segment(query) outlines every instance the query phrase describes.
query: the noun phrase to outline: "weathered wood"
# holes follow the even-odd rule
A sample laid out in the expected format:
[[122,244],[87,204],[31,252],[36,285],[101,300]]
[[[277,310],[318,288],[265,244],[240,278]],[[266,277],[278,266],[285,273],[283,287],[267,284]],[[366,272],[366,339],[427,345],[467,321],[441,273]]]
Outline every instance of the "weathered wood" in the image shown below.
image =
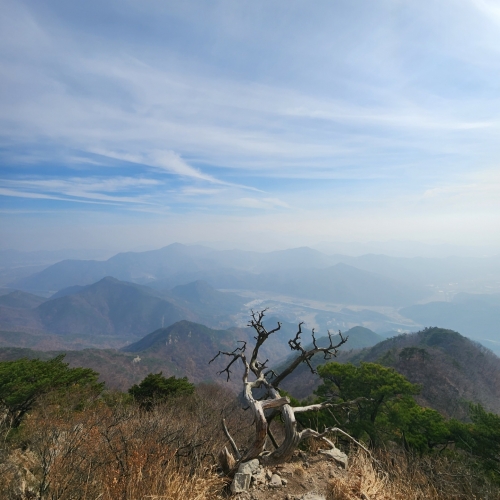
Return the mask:
[[234,440],[230,434],[228,429],[224,417],[222,420],[223,428],[223,430],[226,436],[230,443],[237,460],[241,460],[241,455],[237,446]]
[[297,447],[300,442],[300,434],[297,430],[297,423],[293,409],[288,403],[282,407],[281,412],[285,429],[285,437],[283,443],[275,450],[269,454],[261,457],[262,463],[266,465],[274,465],[288,461],[292,456]]
[[281,397],[283,398],[265,400],[261,402],[262,406],[264,410],[281,407],[290,403],[290,399],[287,397]]
[[236,464],[236,461],[232,454],[228,451],[227,447],[224,447],[219,453],[219,457],[218,457],[220,465],[225,474],[229,474],[234,468]]
[[[278,387],[282,380],[296,369],[304,361],[314,373],[313,368],[309,361],[316,353],[323,353],[326,359],[336,355],[338,348],[348,340],[339,332],[340,340],[337,344],[333,344],[333,336],[328,332],[330,342],[328,347],[321,348],[317,346],[313,330],[312,335],[314,348],[306,350],[302,347],[300,336],[302,331],[300,323],[296,336],[288,342],[291,349],[299,352],[298,357],[294,360],[278,375],[267,368],[268,359],[264,362],[258,362],[259,350],[269,336],[280,329],[281,325],[271,331],[267,331],[262,322],[264,317],[265,310],[258,313],[252,312],[252,318],[249,324],[256,331],[255,344],[248,361],[246,354],[247,344],[244,342],[232,352],[220,351],[210,362],[221,355],[229,357],[230,361],[224,370],[218,373],[226,373],[229,380],[231,372],[230,367],[239,360],[243,363],[244,371],[242,379],[243,385],[243,395],[246,402],[253,415],[255,424],[255,438],[253,443],[242,457],[224,422],[223,427],[226,435],[237,458],[232,467],[232,474],[236,471],[237,464],[257,458],[265,465],[274,465],[290,460],[301,441],[310,437],[323,438],[333,446],[333,444],[324,437],[328,431],[341,431],[337,429],[330,429],[321,434],[311,429],[298,430],[295,414],[308,411],[316,411],[336,405],[329,402],[294,408],[290,405],[290,398],[280,396]],[[285,430],[285,437],[281,444],[272,439],[275,450],[271,452],[265,452],[266,439],[269,434],[269,422],[278,409],[281,414]],[[257,389],[267,390],[267,396],[261,400],[257,400],[252,393]],[[225,448],[221,455],[221,460],[228,461],[228,456],[235,458]],[[254,376],[255,380],[249,381],[250,373]],[[268,414],[266,419],[266,410]]]

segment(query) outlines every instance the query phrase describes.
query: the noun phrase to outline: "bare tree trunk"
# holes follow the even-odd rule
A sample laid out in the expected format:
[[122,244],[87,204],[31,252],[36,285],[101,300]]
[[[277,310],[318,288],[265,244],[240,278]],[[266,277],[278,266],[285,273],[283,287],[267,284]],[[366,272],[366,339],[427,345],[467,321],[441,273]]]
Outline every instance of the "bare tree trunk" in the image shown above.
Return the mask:
[[[241,462],[257,458],[264,464],[273,465],[288,461],[293,455],[301,441],[310,437],[323,438],[325,433],[321,434],[311,429],[298,430],[295,413],[310,411],[317,411],[334,405],[330,402],[295,408],[291,407],[289,398],[280,396],[278,387],[282,380],[291,373],[302,363],[306,363],[314,374],[315,372],[309,360],[316,354],[323,353],[326,360],[336,356],[338,348],[346,342],[348,338],[339,333],[339,342],[334,346],[333,337],[328,331],[329,339],[329,346],[322,348],[317,345],[313,329],[312,334],[313,348],[307,351],[302,347],[300,336],[302,332],[300,323],[296,336],[288,342],[291,349],[299,353],[297,357],[283,370],[281,374],[277,374],[267,368],[268,359],[263,363],[258,361],[259,349],[269,336],[281,328],[280,322],[275,329],[268,332],[262,322],[265,310],[258,313],[252,312],[252,318],[249,324],[257,332],[256,342],[248,360],[246,353],[247,343],[242,341],[242,345],[231,352],[220,351],[210,362],[220,355],[228,356],[231,360],[225,369],[218,373],[226,373],[229,381],[231,371],[230,367],[240,359],[244,367],[243,380],[243,394],[246,401],[253,414],[255,423],[255,440],[243,457],[239,457],[239,452],[224,423],[225,431],[237,458],[233,470]],[[265,412],[272,409],[279,410],[283,419],[285,431],[285,437],[282,443],[272,452],[265,452],[265,445],[270,426]],[[262,388],[267,391],[267,399],[259,400],[254,397],[253,391]],[[227,469],[230,454],[226,448],[221,454],[221,459]],[[255,376],[255,381],[249,381],[249,373]],[[333,446],[331,442],[325,439],[329,444]]]
[[282,444],[278,448],[268,455],[264,455],[260,458],[262,463],[268,465],[273,465],[285,462],[291,459],[301,440],[300,434],[297,430],[297,423],[293,409],[288,403],[281,408],[281,414],[283,418],[285,429],[285,438]]

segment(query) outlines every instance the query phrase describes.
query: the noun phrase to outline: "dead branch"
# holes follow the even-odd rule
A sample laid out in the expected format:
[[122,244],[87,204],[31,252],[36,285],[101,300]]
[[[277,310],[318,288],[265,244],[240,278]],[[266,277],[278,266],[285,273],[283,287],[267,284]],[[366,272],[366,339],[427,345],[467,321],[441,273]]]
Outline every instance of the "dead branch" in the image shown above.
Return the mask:
[[272,384],[275,388],[302,363],[306,361],[306,363],[314,375],[316,372],[310,363],[311,358],[316,354],[323,353],[325,361],[337,356],[338,348],[347,342],[348,336],[344,337],[340,331],[338,333],[341,340],[336,344],[333,343],[333,335],[328,330],[329,345],[323,348],[317,347],[313,330],[313,349],[305,350],[302,346],[300,336],[302,332],[301,327],[302,323],[299,324],[299,329],[294,339],[289,340],[290,348],[295,351],[299,351],[300,355],[296,359],[291,362],[289,366],[282,371],[281,374],[276,377],[272,380]]
[[[251,318],[248,324],[255,332],[255,344],[248,359],[246,342],[232,351],[219,351],[210,362],[223,355],[230,359],[226,367],[218,373],[225,373],[228,381],[232,375],[231,367],[240,360],[243,365],[243,395],[248,407],[253,413],[256,430],[255,441],[242,457],[235,443],[230,435],[224,421],[223,426],[226,435],[237,458],[236,467],[240,462],[258,458],[263,463],[269,465],[277,464],[290,459],[300,442],[310,437],[326,440],[333,445],[325,436],[329,432],[344,432],[337,428],[328,429],[321,433],[310,429],[298,430],[295,414],[310,411],[316,411],[335,406],[346,406],[356,402],[342,403],[334,403],[330,401],[302,407],[293,408],[288,397],[282,397],[279,392],[279,384],[302,363],[306,363],[311,371],[316,373],[310,361],[315,354],[322,353],[325,360],[337,356],[338,349],[349,339],[339,332],[339,341],[335,343],[333,335],[328,331],[329,341],[327,347],[319,347],[313,329],[312,334],[312,349],[307,349],[302,346],[301,336],[303,323],[299,323],[297,333],[288,343],[292,351],[296,351],[298,355],[279,375],[267,367],[268,360],[261,363],[258,359],[260,349],[270,335],[280,330],[281,326],[279,322],[276,328],[268,331],[263,324],[266,309],[259,312],[251,311]],[[276,442],[269,429],[270,422],[279,410],[285,426],[285,439],[280,445]],[[268,435],[276,449],[270,453],[264,451],[265,442]],[[257,389],[265,389],[264,398],[256,398],[252,392]],[[222,454],[226,467],[229,452],[225,450]],[[350,438],[365,450],[362,445],[346,434]],[[251,373],[256,380],[248,380]]]
[[368,398],[363,397],[359,397],[351,401],[337,403],[333,403],[329,401],[302,407],[294,407],[294,413],[302,413],[312,411],[319,411],[323,409],[334,407],[340,407],[344,408],[350,406],[356,405],[359,402],[368,400]]
[[237,446],[234,440],[230,434],[226,424],[226,422],[224,418],[222,418],[223,431],[230,443],[233,450],[235,456],[237,460],[241,460],[241,455]]
[[341,429],[336,427],[326,428],[322,433],[320,433],[309,428],[303,430],[301,433],[304,436],[302,440],[312,437],[321,439],[329,444],[333,448],[335,445],[329,440],[325,436],[331,433],[341,433],[346,437],[351,440],[358,446],[368,453],[371,458],[372,455],[369,450],[347,433]]

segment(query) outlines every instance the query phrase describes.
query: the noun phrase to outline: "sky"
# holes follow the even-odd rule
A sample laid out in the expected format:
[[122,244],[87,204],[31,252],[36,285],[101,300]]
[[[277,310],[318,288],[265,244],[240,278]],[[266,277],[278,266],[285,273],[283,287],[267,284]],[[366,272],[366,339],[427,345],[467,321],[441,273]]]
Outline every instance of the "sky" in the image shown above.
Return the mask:
[[66,248],[104,248],[112,251],[157,248],[176,241],[265,250],[330,242],[401,241],[500,249],[500,0],[382,0],[366,1],[224,0],[98,0],[0,0],[0,249],[47,250]]

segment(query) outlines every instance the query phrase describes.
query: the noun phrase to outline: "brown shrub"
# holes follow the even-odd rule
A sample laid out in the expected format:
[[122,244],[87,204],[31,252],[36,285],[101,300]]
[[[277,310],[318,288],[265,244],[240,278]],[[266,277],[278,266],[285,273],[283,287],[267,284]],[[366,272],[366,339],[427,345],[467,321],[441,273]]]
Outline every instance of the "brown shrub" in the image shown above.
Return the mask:
[[432,500],[469,500],[474,499],[491,500],[499,498],[499,490],[480,475],[476,475],[473,468],[460,457],[454,458],[434,456],[419,457],[406,454],[401,451],[379,452],[375,458],[370,457],[361,450],[350,455],[350,469],[331,480],[329,500]]
[[[215,458],[225,442],[220,421],[224,412],[234,414],[229,420],[232,426],[238,425],[239,414],[231,405],[234,398],[214,387],[204,386],[194,396],[175,400],[146,412],[133,405],[115,401],[111,407],[102,401],[94,402],[85,408],[75,411],[74,405],[65,406],[46,399],[25,419],[20,438],[27,448],[23,453],[33,459],[23,467],[13,462],[13,456],[21,450],[11,450],[2,467],[16,472],[0,483],[0,498],[15,500],[32,498],[61,500],[98,498],[103,500],[152,498],[187,499],[214,499],[219,497],[225,483],[215,472]],[[22,468],[33,480],[28,485],[19,472]]]

